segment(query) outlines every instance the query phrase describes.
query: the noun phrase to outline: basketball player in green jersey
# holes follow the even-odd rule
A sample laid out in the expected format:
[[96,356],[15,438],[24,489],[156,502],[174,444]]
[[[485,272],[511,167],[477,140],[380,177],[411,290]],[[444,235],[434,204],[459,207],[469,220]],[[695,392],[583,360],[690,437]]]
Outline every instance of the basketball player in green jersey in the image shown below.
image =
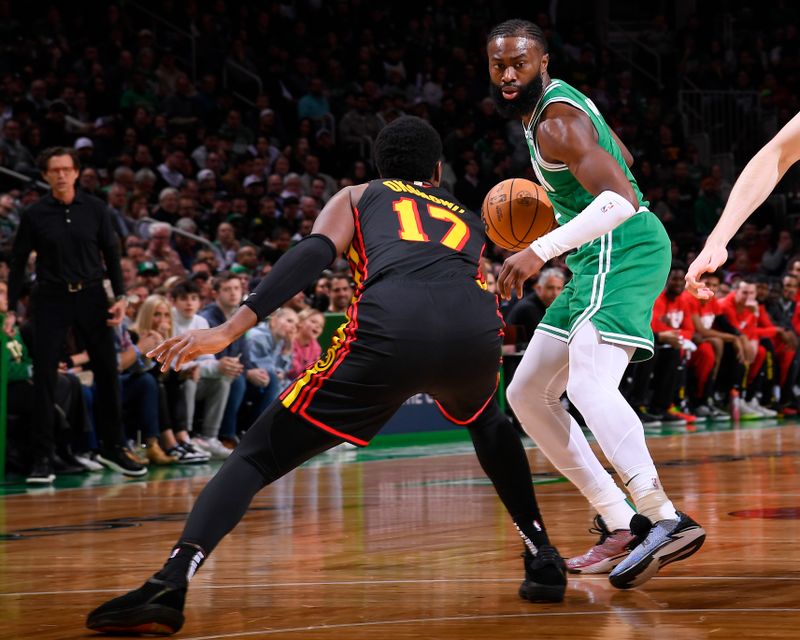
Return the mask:
[[[664,565],[691,555],[702,545],[706,533],[692,518],[676,510],[666,495],[645,442],[642,424],[617,388],[629,362],[651,358],[654,348],[650,320],[654,301],[665,285],[671,260],[670,240],[656,216],[650,212],[628,168],[633,159],[590,100],[565,82],[549,77],[547,42],[539,27],[524,20],[510,20],[495,27],[488,36],[487,49],[492,96],[501,115],[521,120],[535,172],[553,204],[559,226],[504,262],[498,281],[499,293],[508,299],[515,290],[520,297],[524,281],[536,275],[548,260],[576,248],[566,261],[574,276],[542,319],[507,391],[509,403],[527,432],[556,467],[579,489],[601,516],[596,518],[600,540],[587,554],[568,560],[568,568],[575,573],[610,573],[611,584],[619,588],[632,588],[648,580]],[[630,494],[638,513],[631,509],[624,494],[593,453],[580,427],[561,406],[560,397],[566,390]]]

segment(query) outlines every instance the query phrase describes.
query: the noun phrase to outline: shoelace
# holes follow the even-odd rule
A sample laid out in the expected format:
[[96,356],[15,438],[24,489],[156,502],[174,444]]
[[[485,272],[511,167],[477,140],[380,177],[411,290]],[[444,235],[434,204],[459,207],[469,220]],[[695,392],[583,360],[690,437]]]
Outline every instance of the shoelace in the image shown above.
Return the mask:
[[605,525],[600,516],[596,515],[593,521],[593,526],[588,529],[590,534],[596,534],[600,536],[596,546],[602,545],[612,534]]
[[557,566],[560,566],[562,559],[560,555],[554,547],[547,545],[543,545],[537,549],[537,555],[533,557],[533,563],[539,566],[543,566],[549,564],[553,564]]

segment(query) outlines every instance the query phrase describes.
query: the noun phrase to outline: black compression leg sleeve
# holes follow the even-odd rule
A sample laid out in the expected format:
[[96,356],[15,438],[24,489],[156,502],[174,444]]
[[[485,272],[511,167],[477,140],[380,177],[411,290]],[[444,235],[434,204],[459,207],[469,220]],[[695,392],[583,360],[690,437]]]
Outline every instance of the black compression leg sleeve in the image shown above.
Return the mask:
[[548,538],[534,493],[530,468],[520,437],[515,431],[508,417],[501,412],[496,400],[492,400],[483,412],[468,428],[479,461],[484,471],[492,482],[498,495],[523,536],[531,541],[537,547],[542,544],[549,544]]
[[187,544],[201,548],[205,555],[210,554],[224,536],[237,525],[246,512],[253,498],[258,491],[316,455],[342,442],[342,440],[308,424],[275,402],[257,420],[246,433],[240,444],[200,494],[189,516],[178,544]]

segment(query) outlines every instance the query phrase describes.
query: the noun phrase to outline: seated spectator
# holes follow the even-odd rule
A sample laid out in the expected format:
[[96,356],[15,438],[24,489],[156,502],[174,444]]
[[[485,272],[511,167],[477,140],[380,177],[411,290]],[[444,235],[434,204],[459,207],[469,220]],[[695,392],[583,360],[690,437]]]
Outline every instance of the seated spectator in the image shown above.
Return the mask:
[[233,225],[227,222],[223,222],[218,225],[216,232],[216,238],[214,242],[218,256],[218,265],[220,269],[227,269],[236,261],[236,254],[240,246],[240,244],[236,237]]
[[330,293],[331,283],[330,272],[326,271],[319,277],[313,287],[309,300],[310,305],[314,308],[321,311],[326,312],[330,305]]
[[212,277],[210,269],[206,263],[202,262],[195,262],[192,266],[192,272],[188,279],[198,286],[201,303],[201,309],[214,302]]
[[186,271],[190,271],[196,255],[199,246],[198,241],[186,234],[198,235],[198,230],[197,225],[192,218],[182,217],[175,223],[176,231],[174,239],[174,248],[179,257],[182,266]]
[[663,425],[674,426],[686,424],[686,419],[671,409],[685,369],[686,351],[694,351],[695,345],[690,341],[694,331],[690,315],[681,296],[684,286],[685,268],[675,264],[669,274],[666,287],[656,300],[653,310],[651,324],[655,340],[655,350],[654,357],[646,361],[629,365],[625,378],[632,378],[633,382],[626,397],[645,427],[654,427]]
[[128,257],[122,257],[120,260],[123,282],[124,287],[126,291],[136,284],[137,268],[135,261]]
[[[767,311],[775,324],[784,330],[790,332],[796,342],[800,333],[800,308],[797,304],[796,299],[800,282],[796,276],[787,273],[782,280],[781,296],[767,306]],[[781,409],[785,416],[794,415],[794,412],[800,410],[799,400],[794,390],[800,375],[800,355],[795,355],[786,372],[781,369]]]
[[155,220],[166,223],[169,225],[174,226],[180,216],[179,209],[180,199],[179,201],[180,193],[178,189],[173,187],[166,187],[160,191],[158,199],[158,205],[152,215]]
[[325,94],[325,88],[323,82],[320,78],[316,77],[310,80],[308,93],[298,100],[298,119],[308,118],[318,125],[322,122],[325,117],[330,115],[330,105]]
[[[744,347],[744,363],[748,368],[741,399],[740,411],[742,419],[757,419],[767,417],[774,417],[776,414],[762,406],[752,385],[765,363],[767,355],[765,347],[758,342],[757,331],[759,306],[756,297],[756,287],[752,280],[743,278],[737,284],[735,289],[720,301],[720,310],[730,324],[746,338],[743,343]],[[738,389],[740,384],[735,380],[730,387]],[[723,360],[723,371],[727,365]]]
[[243,268],[242,272],[247,274],[248,278],[254,274],[258,267],[258,253],[255,247],[251,245],[245,245],[240,247],[236,253],[236,261],[233,265],[238,265]]
[[149,232],[149,240],[146,251],[146,256],[148,260],[156,262],[163,261],[167,264],[167,270],[162,274],[166,277],[177,275],[185,275],[185,270],[178,253],[172,247],[170,243],[172,235],[172,231],[169,225],[163,222],[155,222],[150,225]]
[[[237,419],[245,394],[247,382],[256,387],[266,386],[270,380],[267,372],[254,366],[251,361],[249,353],[249,344],[246,337],[242,336],[216,355],[222,369],[229,362],[237,371],[241,362],[242,370],[232,378],[230,389],[218,434],[203,433],[202,437],[206,444],[206,449],[212,452],[220,447],[232,449],[238,441],[237,432]],[[221,272],[213,281],[213,302],[203,309],[200,313],[207,321],[210,327],[218,326],[223,323],[235,313],[239,306],[243,297],[243,290],[240,279],[230,272]]]
[[298,314],[309,308],[305,293],[301,291],[296,294],[282,305],[293,310]]
[[474,158],[470,158],[465,163],[463,176],[456,181],[454,188],[454,194],[463,205],[471,210],[476,212],[480,211],[483,201],[491,186],[482,179],[480,175],[480,165]]
[[311,194],[312,188],[312,182],[316,179],[321,179],[324,184],[324,191],[318,196],[325,202],[337,191],[336,182],[333,177],[321,171],[319,157],[313,154],[308,154],[305,159],[304,167],[305,171],[300,177],[301,189],[304,194]]
[[184,184],[185,177],[181,171],[184,166],[185,154],[183,150],[173,147],[166,150],[164,162],[157,167],[158,177],[158,181],[162,187],[170,187],[178,189]]
[[34,156],[26,146],[21,142],[22,128],[19,121],[11,118],[5,120],[2,131],[3,134],[0,140],[0,152],[2,159],[3,166],[18,172],[31,176],[38,176],[39,173]]
[[[218,436],[232,380],[243,372],[243,365],[238,358],[228,357],[217,359],[213,356],[207,355],[181,366],[185,370],[193,370],[193,375],[185,380],[184,387],[187,411],[186,428],[192,430],[197,402],[203,402],[204,408],[199,434],[191,441],[195,446],[209,453],[212,458],[223,459],[230,455],[230,450],[219,444]],[[199,287],[191,281],[182,281],[171,288],[170,295],[172,301],[173,335],[182,335],[191,330],[209,328],[208,321],[198,313],[200,305]]]
[[159,415],[159,393],[157,379],[147,373],[155,364],[144,355],[163,341],[162,335],[153,329],[138,336],[138,343],[134,345],[130,333],[123,325],[115,327],[115,343],[119,363],[123,416],[128,437],[134,437],[133,431],[140,430],[145,442],[147,460],[152,464],[161,465],[175,464],[178,460],[178,455],[166,455],[159,442],[161,433]]
[[[757,324],[755,332],[760,344],[767,350],[772,362],[777,363],[778,367],[771,366],[762,368],[758,382],[760,394],[769,410],[781,404],[782,392],[788,377],[789,371],[796,357],[798,342],[789,319],[787,328],[779,323],[775,323],[767,310],[766,305],[772,305],[774,301],[770,299],[770,286],[769,281],[765,276],[757,277],[756,290],[756,300],[758,304]],[[785,323],[787,318],[781,318]]]
[[297,332],[293,344],[292,364],[287,376],[290,380],[296,378],[307,368],[313,364],[320,358],[321,348],[318,339],[324,328],[325,321],[323,313],[315,309],[308,308],[298,313]]
[[[171,371],[163,374],[158,366],[147,366],[148,362],[144,360],[146,373],[154,378],[158,385],[159,399],[158,424],[160,428],[160,443],[166,455],[175,458],[178,464],[194,464],[206,462],[211,458],[207,453],[198,450],[191,443],[189,434],[186,428],[186,399],[183,390],[183,385],[188,375],[192,375],[193,370],[179,372]],[[170,304],[165,297],[158,295],[151,295],[144,300],[131,330],[132,339],[140,340],[140,336],[148,336],[155,332],[159,342],[173,336],[173,325]],[[146,351],[140,350],[140,356],[146,360]]]
[[4,193],[0,195],[0,249],[10,248],[13,242],[13,238],[19,225],[19,219],[18,208],[13,197],[10,194]]
[[350,278],[345,275],[334,275],[330,280],[330,304],[328,310],[331,313],[345,313],[349,307],[352,300],[353,292],[353,287]]
[[156,263],[148,260],[138,263],[137,272],[136,285],[146,287],[150,292],[154,291],[163,284],[165,278],[159,269]]
[[[15,454],[9,458],[16,462],[16,472],[26,474],[32,461],[32,452],[29,445],[30,436],[27,426],[33,418],[34,403],[33,384],[33,361],[19,328],[15,327],[13,335],[8,338],[6,345],[8,352],[8,415],[19,418],[10,423],[7,437],[9,451]],[[71,440],[89,429],[88,416],[80,383],[74,376],[59,372],[56,382],[55,397],[57,423],[55,431],[56,449],[53,459],[53,469],[56,475],[78,474],[98,467],[99,463],[92,464],[78,458],[72,453]],[[0,322],[4,321],[8,303],[6,282],[0,280]]]
[[[728,404],[716,396],[718,375],[726,351],[730,351],[735,356],[734,360],[740,363],[744,360],[742,337],[728,322],[722,315],[719,305],[719,299],[715,297],[709,300],[698,300],[686,290],[681,295],[690,314],[695,332],[692,339],[698,347],[690,361],[690,369],[694,377],[689,399],[693,414],[700,419],[704,418],[714,421],[727,421],[732,418],[726,409]],[[701,279],[713,292],[718,291],[721,284],[721,273],[704,273]]]
[[517,348],[521,349],[528,343],[533,336],[534,331],[543,317],[547,309],[562,291],[565,284],[566,276],[559,268],[550,268],[544,270],[540,273],[532,292],[514,305],[508,315],[507,324],[513,327],[517,327]]
[[296,313],[290,309],[282,307],[270,316],[269,320],[259,324],[248,332],[247,337],[250,347],[250,355],[253,365],[269,374],[267,385],[260,387],[249,385],[249,393],[255,400],[256,411],[260,414],[277,398],[280,393],[291,381],[289,374],[293,361],[293,341],[296,334],[298,317]]
[[768,275],[777,276],[785,272],[790,257],[794,252],[794,243],[790,232],[782,229],[779,233],[777,243],[774,249],[767,249],[764,253],[761,260],[761,270]]

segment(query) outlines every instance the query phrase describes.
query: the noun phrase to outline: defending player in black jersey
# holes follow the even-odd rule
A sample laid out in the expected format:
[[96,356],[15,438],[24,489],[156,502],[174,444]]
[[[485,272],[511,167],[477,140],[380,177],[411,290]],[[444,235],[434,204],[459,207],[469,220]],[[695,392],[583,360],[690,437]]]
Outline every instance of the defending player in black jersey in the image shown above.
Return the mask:
[[382,179],[341,190],[323,209],[311,234],[281,259],[237,313],[223,325],[169,339],[149,354],[160,362],[164,371],[172,362],[176,369],[200,355],[216,353],[309,284],[342,252],[350,260],[357,286],[346,319],[328,352],[305,372],[258,418],[230,457],[200,495],[165,566],[138,589],[104,604],[88,615],[87,627],[104,632],[175,632],[182,626],[184,601],[190,578],[222,538],[240,521],[256,492],[312,457],[345,441],[365,446],[408,397],[421,392],[429,393],[449,420],[468,428],[481,464],[514,521],[525,543],[525,578],[518,593],[530,601],[561,601],[566,585],[564,562],[549,542],[535,499],[527,459],[518,436],[494,400],[503,331],[495,297],[484,289],[479,267],[484,242],[482,225],[477,215],[464,209],[449,193],[439,187],[441,144],[438,134],[420,118],[402,117],[383,129],[375,142],[375,160]]

